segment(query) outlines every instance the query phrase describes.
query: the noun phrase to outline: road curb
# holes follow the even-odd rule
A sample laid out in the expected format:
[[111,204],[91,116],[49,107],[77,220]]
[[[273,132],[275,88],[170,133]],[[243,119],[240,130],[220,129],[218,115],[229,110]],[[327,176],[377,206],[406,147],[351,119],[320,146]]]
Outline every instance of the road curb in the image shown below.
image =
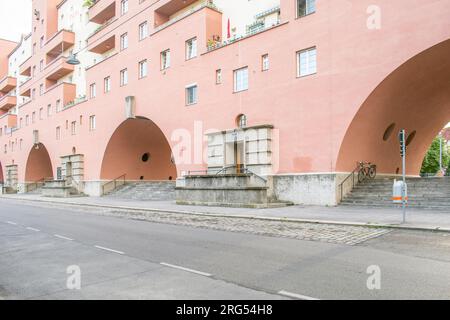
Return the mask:
[[351,226],[361,227],[380,228],[415,231],[441,232],[450,233],[450,228],[418,226],[413,226],[390,224],[385,224],[362,222],[341,221],[308,219],[281,217],[256,216],[252,215],[233,215],[220,213],[198,212],[182,210],[161,209],[153,208],[145,208],[128,206],[112,205],[94,204],[73,202],[67,201],[67,202],[39,199],[35,199],[1,196],[0,199],[16,200],[34,202],[48,203],[66,205],[71,205],[83,207],[89,207],[121,210],[130,211],[136,211],[156,213],[168,213],[190,215],[208,217],[231,218],[235,218],[255,220],[260,220],[281,222],[320,224]]

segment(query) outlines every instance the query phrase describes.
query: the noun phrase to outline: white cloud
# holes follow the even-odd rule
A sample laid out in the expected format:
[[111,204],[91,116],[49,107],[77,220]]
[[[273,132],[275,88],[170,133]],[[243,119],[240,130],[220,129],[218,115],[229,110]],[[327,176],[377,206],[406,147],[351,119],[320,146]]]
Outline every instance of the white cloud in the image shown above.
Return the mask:
[[32,12],[32,0],[16,0],[12,1],[8,0],[0,0],[0,38],[1,38],[18,42],[20,39],[22,34],[27,34],[31,32]]

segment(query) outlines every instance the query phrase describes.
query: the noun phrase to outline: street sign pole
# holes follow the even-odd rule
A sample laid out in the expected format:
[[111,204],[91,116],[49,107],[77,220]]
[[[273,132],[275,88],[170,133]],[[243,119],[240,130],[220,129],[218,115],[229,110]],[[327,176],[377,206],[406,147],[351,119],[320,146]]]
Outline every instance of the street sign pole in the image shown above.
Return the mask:
[[400,133],[401,137],[400,141],[401,143],[402,157],[402,176],[403,180],[402,191],[402,205],[403,219],[403,223],[406,223],[406,132],[403,128]]

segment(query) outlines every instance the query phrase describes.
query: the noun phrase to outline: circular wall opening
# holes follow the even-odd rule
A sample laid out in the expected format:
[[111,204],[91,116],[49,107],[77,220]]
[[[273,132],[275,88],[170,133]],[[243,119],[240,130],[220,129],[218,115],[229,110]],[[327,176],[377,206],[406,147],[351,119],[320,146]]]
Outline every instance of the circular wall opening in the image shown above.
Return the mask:
[[415,130],[409,134],[406,140],[406,146],[409,146],[413,141],[415,137],[417,132]]
[[170,181],[174,179],[173,178],[172,176],[169,176],[169,179]]
[[389,139],[393,132],[395,128],[396,124],[394,123],[392,123],[392,124],[388,126],[383,135],[383,140],[386,141]]
[[148,153],[144,153],[141,158],[142,161],[144,162],[148,162],[150,158],[150,154]]
[[140,180],[144,180],[144,176],[140,176]]

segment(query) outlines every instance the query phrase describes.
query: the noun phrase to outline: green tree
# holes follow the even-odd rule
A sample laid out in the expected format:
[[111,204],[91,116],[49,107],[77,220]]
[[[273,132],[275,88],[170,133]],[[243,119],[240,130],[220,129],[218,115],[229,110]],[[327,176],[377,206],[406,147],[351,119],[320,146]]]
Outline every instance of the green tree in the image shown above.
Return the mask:
[[[425,157],[422,166],[421,170],[421,174],[435,174],[439,171],[440,149],[440,138],[438,137],[433,140],[432,144]],[[443,141],[443,167],[445,168],[450,165],[450,156],[449,151],[446,147],[445,143]]]

